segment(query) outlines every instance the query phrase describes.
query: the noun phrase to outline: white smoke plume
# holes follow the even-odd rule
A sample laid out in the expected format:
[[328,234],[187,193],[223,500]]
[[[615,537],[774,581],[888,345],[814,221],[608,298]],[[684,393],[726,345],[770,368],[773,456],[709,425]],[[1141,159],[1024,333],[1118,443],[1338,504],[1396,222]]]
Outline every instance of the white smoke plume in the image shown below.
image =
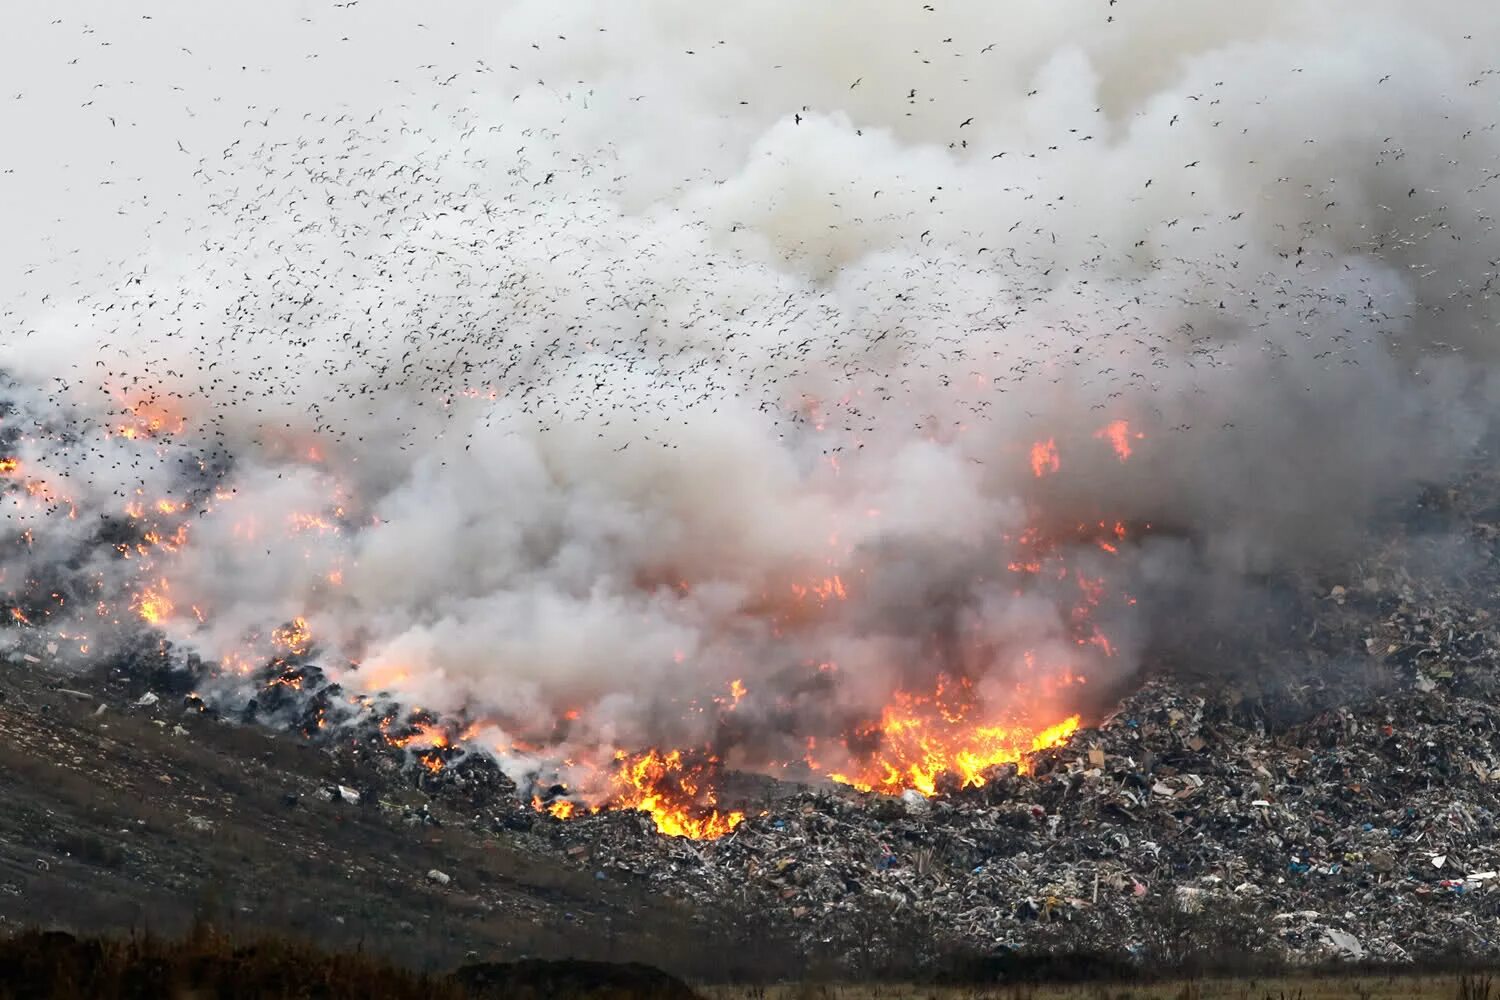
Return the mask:
[[[13,489],[7,515],[29,537],[6,579],[36,578],[49,561],[84,558],[102,604],[59,628],[79,636],[154,594],[165,634],[211,660],[261,645],[273,628],[303,617],[322,662],[351,690],[386,691],[406,705],[477,721],[476,739],[523,763],[583,747],[713,744],[747,767],[796,756],[878,713],[897,689],[928,690],[939,673],[968,676],[989,706],[1056,696],[1063,675],[1108,684],[1137,671],[1166,597],[1347,556],[1375,526],[1380,505],[1457,471],[1492,427],[1499,10],[1474,0],[1427,6],[1389,0],[953,4],[944,2],[494,4],[473,58],[425,64],[398,100],[374,90],[329,110],[304,91],[204,115],[246,119],[214,146],[183,140],[195,175],[180,208],[142,198],[158,237],[127,254],[106,288],[10,304],[0,366],[15,381],[14,455],[77,513]],[[91,539],[131,502],[185,540],[129,559]],[[1062,545],[1067,579],[1009,569],[1036,537]],[[710,707],[735,681],[749,691],[732,726]],[[40,413],[67,426],[63,437],[18,425]],[[1094,580],[1108,595],[1078,628]],[[155,418],[181,433],[120,432]]]

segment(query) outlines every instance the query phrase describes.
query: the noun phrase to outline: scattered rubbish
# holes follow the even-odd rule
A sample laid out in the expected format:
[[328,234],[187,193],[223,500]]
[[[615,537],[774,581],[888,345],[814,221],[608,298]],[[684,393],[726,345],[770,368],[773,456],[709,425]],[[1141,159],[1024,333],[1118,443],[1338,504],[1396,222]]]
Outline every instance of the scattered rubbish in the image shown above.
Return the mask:
[[[1030,775],[1009,766],[989,771],[984,785],[921,800],[921,811],[887,809],[890,799],[843,789],[781,789],[750,808],[735,837],[706,843],[661,837],[644,815],[619,811],[564,821],[541,817],[530,834],[592,871],[623,872],[647,887],[706,906],[733,898],[813,942],[845,941],[851,956],[875,953],[890,943],[848,932],[854,914],[900,914],[897,925],[925,927],[937,948],[1106,947],[1139,954],[1141,934],[1165,905],[1204,926],[1245,913],[1263,939],[1244,944],[1294,961],[1347,960],[1405,961],[1442,951],[1454,940],[1483,942],[1500,870],[1500,844],[1489,834],[1500,822],[1500,784],[1489,776],[1500,766],[1500,701],[1448,695],[1440,703],[1411,688],[1353,707],[1329,708],[1273,731],[1235,702],[1211,702],[1177,682],[1156,678],[1126,699],[1121,712],[1099,728],[1080,730],[1068,745],[1037,754]],[[1448,900],[1440,910],[1425,901],[1439,892]],[[498,818],[494,829],[516,837]]]

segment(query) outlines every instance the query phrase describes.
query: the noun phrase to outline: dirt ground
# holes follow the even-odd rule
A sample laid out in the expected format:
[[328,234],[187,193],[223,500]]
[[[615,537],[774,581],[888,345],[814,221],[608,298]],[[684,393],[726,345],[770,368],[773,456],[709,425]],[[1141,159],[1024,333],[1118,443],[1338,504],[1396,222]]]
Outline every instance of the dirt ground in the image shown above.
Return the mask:
[[[692,914],[648,891],[536,853],[500,834],[467,824],[468,817],[445,815],[442,828],[408,825],[371,802],[321,801],[316,792],[336,783],[364,789],[382,784],[290,735],[188,715],[140,710],[106,678],[55,677],[36,664],[0,664],[0,933],[33,926],[88,933],[179,935],[198,918],[239,937],[275,934],[305,939],[329,950],[365,949],[415,969],[446,971],[468,961],[562,956],[649,961],[690,974],[718,971],[703,954],[714,933]],[[433,868],[452,877],[446,886],[428,878]]]

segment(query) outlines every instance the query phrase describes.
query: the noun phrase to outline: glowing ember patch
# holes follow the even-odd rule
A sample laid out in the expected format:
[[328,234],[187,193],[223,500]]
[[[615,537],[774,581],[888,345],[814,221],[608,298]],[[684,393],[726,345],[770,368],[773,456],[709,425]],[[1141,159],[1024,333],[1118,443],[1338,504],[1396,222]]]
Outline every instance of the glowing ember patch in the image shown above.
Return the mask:
[[565,799],[559,799],[548,802],[544,802],[540,797],[532,796],[531,805],[535,811],[544,812],[559,820],[566,820],[573,817],[578,808],[577,804],[571,800]]
[[398,664],[388,664],[361,671],[362,686],[368,691],[378,691],[409,682],[411,675],[410,670]]
[[1030,454],[1030,465],[1035,477],[1041,478],[1059,471],[1060,467],[1060,460],[1058,450],[1054,439],[1049,438],[1045,441],[1036,442],[1032,447]]
[[288,516],[289,526],[293,533],[316,533],[322,535],[339,533],[339,529],[337,525],[329,523],[324,517],[312,514],[293,513]]
[[132,441],[153,438],[162,435],[179,435],[185,431],[187,423],[185,416],[168,411],[159,401],[153,402],[143,401],[129,407],[132,419],[114,426],[106,433]]
[[[396,737],[385,735],[386,742],[393,747],[432,750],[439,750],[451,745],[451,739],[447,733],[436,727],[419,723],[412,727],[411,732],[404,736]],[[387,721],[381,725],[382,730],[388,729],[391,723]]]
[[848,594],[844,584],[840,576],[836,575],[815,582],[810,585],[792,584],[791,591],[796,600],[803,600],[810,597],[821,603],[827,603],[830,599],[847,600]]
[[168,596],[170,586],[164,578],[156,584],[148,586],[139,593],[132,604],[132,610],[143,620],[152,625],[157,625],[166,620],[173,613],[174,605]]
[[13,458],[0,458],[0,475],[7,475],[15,473],[20,470],[20,463],[19,459]]
[[298,656],[304,656],[311,648],[312,638],[311,630],[306,619],[297,616],[288,626],[272,630],[272,641],[278,647]]
[[243,676],[251,674],[255,670],[257,665],[252,659],[237,651],[230,651],[222,656],[220,660],[220,669],[224,672]]

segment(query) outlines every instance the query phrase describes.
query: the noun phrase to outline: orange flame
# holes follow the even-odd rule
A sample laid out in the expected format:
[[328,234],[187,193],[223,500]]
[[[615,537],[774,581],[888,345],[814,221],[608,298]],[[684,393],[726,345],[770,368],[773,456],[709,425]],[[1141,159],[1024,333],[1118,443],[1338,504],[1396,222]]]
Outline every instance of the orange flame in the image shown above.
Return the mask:
[[577,807],[574,801],[566,799],[558,799],[548,803],[544,802],[540,797],[533,796],[531,804],[534,810],[548,813],[555,818],[561,820],[567,820],[573,816]]
[[163,435],[172,436],[182,434],[186,428],[187,421],[185,416],[172,410],[162,399],[140,400],[128,408],[132,419],[114,426],[106,433],[133,441],[153,438]]
[[154,584],[146,586],[136,597],[131,607],[143,620],[152,625],[158,625],[171,615],[175,606],[168,596],[170,587],[167,580],[163,579]]
[[717,797],[707,779],[712,779],[711,768],[718,762],[711,758],[699,765],[685,765],[680,749],[663,754],[654,749],[642,754],[630,755],[623,752],[616,753],[617,768],[611,778],[616,794],[611,808],[634,809],[649,813],[660,833],[699,840],[716,839],[729,833],[744,819],[744,813],[737,811],[722,813],[717,809]]
[[1128,460],[1133,452],[1131,441],[1144,439],[1144,433],[1131,431],[1128,421],[1122,419],[1114,421],[1102,428],[1094,434],[1094,438],[1108,441],[1121,462]]
[[[386,742],[393,747],[402,748],[411,746],[415,749],[441,749],[450,745],[451,740],[448,734],[440,728],[422,723],[416,723],[408,735],[397,737],[385,736]],[[383,731],[389,728],[391,722],[387,720],[380,725]]]
[[602,804],[583,807],[573,800],[556,800],[546,804],[534,796],[532,803],[534,810],[547,812],[559,819],[573,818],[586,808],[587,812],[633,810],[648,813],[660,834],[699,840],[714,840],[729,834],[744,820],[742,811],[720,811],[714,786],[719,762],[716,758],[706,757],[697,762],[687,762],[681,749],[664,752],[652,749],[642,753],[630,754],[620,750],[614,755],[615,768],[608,778],[608,790]]
[[984,772],[997,765],[1016,764],[1024,774],[1029,768],[1029,754],[1065,744],[1082,723],[1078,714],[1042,728],[1020,720],[1007,723],[975,722],[970,718],[976,708],[965,685],[961,684],[958,704],[946,699],[941,681],[934,697],[899,692],[882,713],[880,721],[866,728],[859,736],[878,740],[878,749],[866,755],[846,773],[829,774],[830,779],[865,791],[898,794],[911,788],[928,797],[936,795],[939,776],[952,774],[963,788],[985,785]]
[[298,656],[304,656],[311,648],[312,638],[311,630],[305,618],[297,617],[286,627],[274,629],[272,633],[272,641],[278,647]]
[[836,575],[813,582],[810,586],[793,583],[790,588],[793,595],[799,601],[812,596],[820,603],[825,603],[832,599],[847,600],[848,596],[847,590],[841,576]]
[[1041,478],[1057,472],[1060,468],[1060,460],[1055,440],[1050,438],[1044,441],[1040,441],[1033,444],[1030,454],[1030,463],[1034,476]]

